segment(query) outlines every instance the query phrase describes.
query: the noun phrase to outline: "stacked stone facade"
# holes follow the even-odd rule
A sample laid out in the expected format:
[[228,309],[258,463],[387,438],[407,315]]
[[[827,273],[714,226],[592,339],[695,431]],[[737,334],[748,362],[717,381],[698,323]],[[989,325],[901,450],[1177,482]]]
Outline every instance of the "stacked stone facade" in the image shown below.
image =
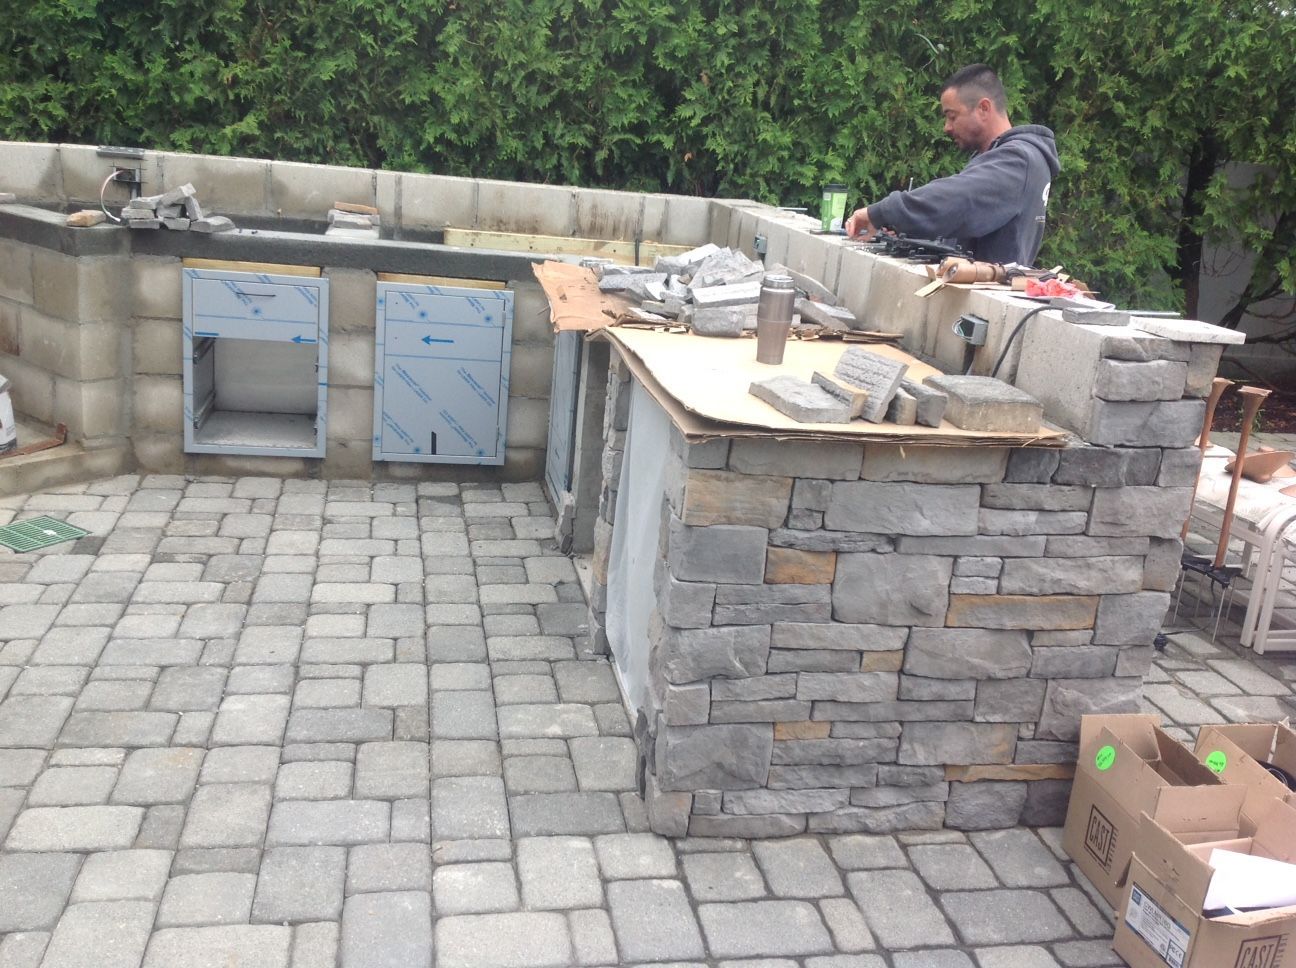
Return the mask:
[[[1062,821],[1082,713],[1134,711],[1179,567],[1179,530],[1188,513],[1200,455],[1191,444],[1202,420],[1201,394],[1214,370],[1190,382],[1193,345],[1057,322],[1093,370],[1109,374],[1076,390],[1071,413],[1049,400],[1049,416],[1077,432],[1061,447],[904,447],[879,441],[796,441],[747,436],[690,443],[676,430],[665,476],[650,644],[650,699],[638,735],[652,827],[663,834],[760,837],[809,832],[880,831],[942,827],[977,829]],[[594,632],[599,640],[631,376],[614,357],[606,413],[605,479],[595,555]],[[1022,371],[1028,372],[1054,340],[1023,348]]]

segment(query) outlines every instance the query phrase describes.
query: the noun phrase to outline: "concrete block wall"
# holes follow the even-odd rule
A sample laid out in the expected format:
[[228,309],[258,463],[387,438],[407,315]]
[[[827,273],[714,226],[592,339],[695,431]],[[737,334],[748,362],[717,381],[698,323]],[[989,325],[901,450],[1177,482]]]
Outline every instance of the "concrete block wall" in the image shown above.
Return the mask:
[[0,371],[14,382],[13,395],[20,411],[45,424],[67,423],[70,437],[88,449],[120,447],[129,429],[129,339],[130,301],[127,260],[120,255],[73,256],[12,240],[0,239]]

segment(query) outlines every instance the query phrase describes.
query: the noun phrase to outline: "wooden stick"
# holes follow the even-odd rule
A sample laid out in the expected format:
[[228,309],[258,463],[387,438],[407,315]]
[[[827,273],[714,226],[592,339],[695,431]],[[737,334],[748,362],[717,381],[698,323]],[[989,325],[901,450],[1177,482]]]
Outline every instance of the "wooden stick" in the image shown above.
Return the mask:
[[1237,453],[1235,457],[1233,473],[1221,527],[1221,531],[1213,566],[1219,569],[1224,563],[1228,546],[1236,499],[1242,476],[1244,461],[1252,424],[1265,398],[1270,394],[1269,390],[1248,386],[1239,388],[1239,393],[1243,398],[1243,411]]
[[[1213,379],[1203,423],[1203,428],[1198,441],[1198,446],[1204,458],[1205,451],[1209,448],[1209,436],[1213,423],[1215,411],[1220,398],[1227,388],[1233,385],[1233,381],[1219,377]],[[1192,514],[1192,509],[1198,482],[1196,477],[1193,482],[1193,490],[1188,513],[1181,532],[1181,540],[1186,542],[1190,526]]]

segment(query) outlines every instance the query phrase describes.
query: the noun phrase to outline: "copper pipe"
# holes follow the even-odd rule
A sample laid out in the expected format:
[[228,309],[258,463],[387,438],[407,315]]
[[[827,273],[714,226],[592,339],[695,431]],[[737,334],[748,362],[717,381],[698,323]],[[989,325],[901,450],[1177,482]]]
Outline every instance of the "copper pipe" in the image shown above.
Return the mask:
[[[1198,446],[1203,456],[1210,445],[1209,440],[1209,435],[1212,428],[1216,408],[1220,398],[1227,388],[1233,385],[1232,381],[1217,376],[1213,380],[1207,403],[1202,430],[1198,442]],[[1190,526],[1193,506],[1198,480],[1194,479],[1188,514],[1181,531],[1181,540],[1186,542]]]
[[1222,521],[1219,541],[1213,565],[1216,569],[1222,566],[1226,556],[1236,499],[1241,480],[1244,463],[1243,457],[1246,453],[1252,424],[1264,400],[1272,391],[1246,385],[1238,390],[1243,399],[1243,411],[1236,457],[1235,458],[1232,479]]

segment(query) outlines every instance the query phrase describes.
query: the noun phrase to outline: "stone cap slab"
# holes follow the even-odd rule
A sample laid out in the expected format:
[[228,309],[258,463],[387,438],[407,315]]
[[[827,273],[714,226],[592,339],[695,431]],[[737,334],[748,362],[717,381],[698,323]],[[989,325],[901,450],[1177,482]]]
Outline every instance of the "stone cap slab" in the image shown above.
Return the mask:
[[1196,320],[1133,316],[1131,326],[1138,330],[1181,342],[1229,344],[1241,344],[1245,342],[1245,335],[1237,331]]

